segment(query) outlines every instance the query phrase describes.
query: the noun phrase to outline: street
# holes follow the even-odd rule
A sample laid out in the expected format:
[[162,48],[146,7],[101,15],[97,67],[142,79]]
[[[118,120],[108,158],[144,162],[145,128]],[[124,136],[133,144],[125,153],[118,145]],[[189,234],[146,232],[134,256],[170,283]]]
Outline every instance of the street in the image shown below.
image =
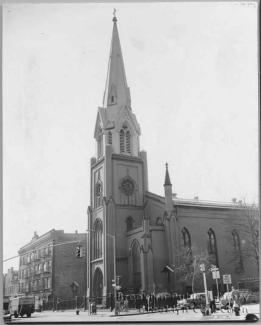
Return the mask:
[[11,323],[19,323],[42,322],[104,322],[108,321],[113,322],[122,322],[131,321],[135,322],[140,321],[148,321],[146,322],[154,321],[158,322],[167,321],[192,321],[219,321],[240,320],[244,320],[248,312],[249,313],[255,313],[259,318],[259,304],[252,304],[252,305],[241,306],[240,316],[237,316],[233,313],[217,311],[216,313],[210,316],[203,316],[200,310],[192,311],[194,310],[181,311],[177,314],[172,311],[164,312],[143,313],[137,314],[135,310],[131,310],[123,315],[115,316],[113,312],[106,311],[99,311],[94,315],[89,315],[88,311],[80,310],[79,315],[76,315],[76,310],[58,311],[52,311],[36,312],[32,314],[31,318],[24,317],[24,318],[12,318]]

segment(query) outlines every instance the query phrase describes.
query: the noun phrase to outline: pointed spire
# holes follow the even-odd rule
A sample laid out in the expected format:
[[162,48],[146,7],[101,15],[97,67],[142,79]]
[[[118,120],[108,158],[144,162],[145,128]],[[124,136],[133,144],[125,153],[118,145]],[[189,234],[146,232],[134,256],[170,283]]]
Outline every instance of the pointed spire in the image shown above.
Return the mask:
[[119,107],[124,106],[130,107],[130,94],[129,89],[127,83],[124,65],[121,49],[117,26],[116,10],[114,8],[113,17],[113,27],[111,45],[107,76],[105,89],[103,101],[103,107],[107,107],[115,105]]
[[165,177],[165,181],[164,186],[171,185],[172,185],[170,181],[170,178],[168,170],[168,163],[166,163],[166,168]]

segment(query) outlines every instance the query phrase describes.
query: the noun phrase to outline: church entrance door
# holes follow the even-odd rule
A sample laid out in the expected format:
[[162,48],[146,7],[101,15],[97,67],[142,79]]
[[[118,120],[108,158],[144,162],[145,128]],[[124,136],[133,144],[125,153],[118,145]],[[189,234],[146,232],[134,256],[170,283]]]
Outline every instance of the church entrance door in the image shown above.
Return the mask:
[[100,304],[102,303],[103,289],[103,276],[102,272],[100,268],[96,268],[94,275],[93,286],[93,297],[97,298],[96,299],[96,303],[98,304]]
[[140,247],[137,241],[134,241],[133,245],[132,246],[132,280],[134,292],[137,293],[140,291],[142,282],[141,279],[141,264]]

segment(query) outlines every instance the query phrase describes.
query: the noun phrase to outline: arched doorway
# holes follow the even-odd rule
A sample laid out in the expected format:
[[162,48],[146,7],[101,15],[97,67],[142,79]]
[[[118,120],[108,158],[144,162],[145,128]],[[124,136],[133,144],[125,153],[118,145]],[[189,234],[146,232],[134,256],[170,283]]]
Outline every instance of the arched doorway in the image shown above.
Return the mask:
[[96,299],[96,303],[98,304],[100,304],[102,303],[103,289],[103,275],[101,270],[98,266],[98,268],[96,268],[93,279],[93,297],[97,298]]
[[141,261],[140,250],[140,246],[137,240],[135,240],[132,245],[131,252],[132,272],[132,285],[135,293],[138,293],[140,290],[142,285],[141,274]]

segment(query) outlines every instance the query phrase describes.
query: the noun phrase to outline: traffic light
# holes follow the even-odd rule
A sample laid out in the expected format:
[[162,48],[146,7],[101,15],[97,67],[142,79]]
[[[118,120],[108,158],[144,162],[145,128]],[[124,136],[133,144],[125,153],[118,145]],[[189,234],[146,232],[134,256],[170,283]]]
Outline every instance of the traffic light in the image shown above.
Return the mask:
[[81,246],[77,246],[76,249],[76,257],[79,258],[83,256],[82,246],[81,248]]

